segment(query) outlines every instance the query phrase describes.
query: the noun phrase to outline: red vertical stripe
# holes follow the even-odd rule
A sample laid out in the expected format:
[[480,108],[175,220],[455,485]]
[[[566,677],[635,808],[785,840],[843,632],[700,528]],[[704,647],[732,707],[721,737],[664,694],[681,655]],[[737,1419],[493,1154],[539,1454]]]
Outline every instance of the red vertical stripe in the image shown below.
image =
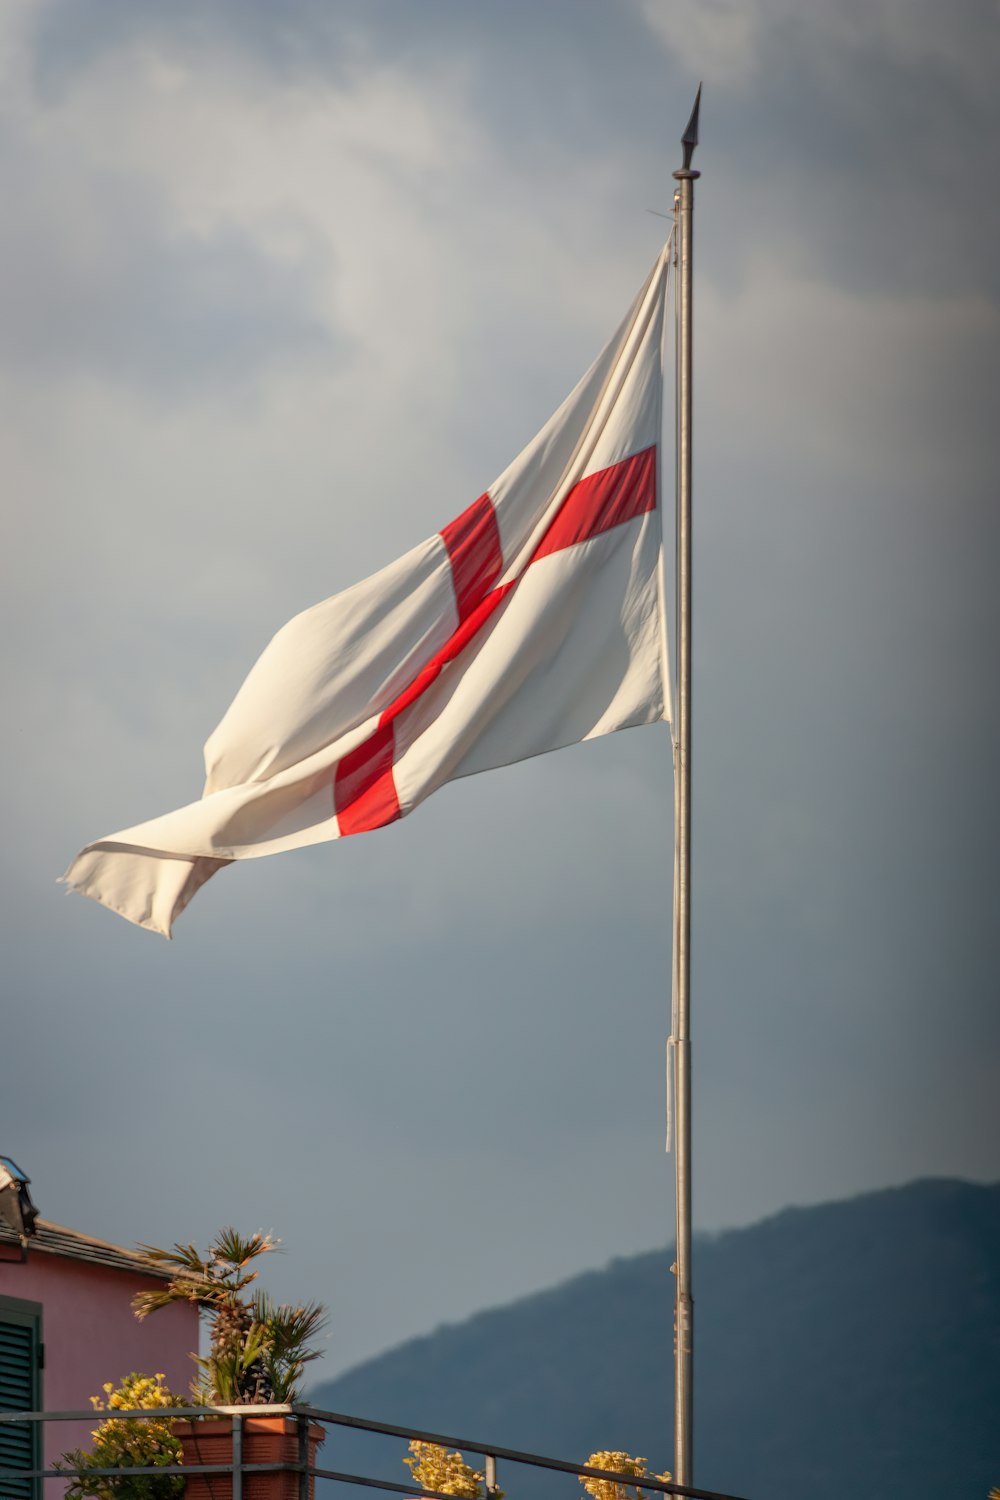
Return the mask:
[[421,696],[437,678],[444,667],[457,658],[467,643],[475,637],[513,586],[513,582],[508,582],[487,595],[420,672],[413,681],[383,712],[380,718],[380,728],[391,724],[394,719]]
[[502,557],[499,534],[493,505],[488,494],[484,494],[456,519],[443,528],[440,534],[448,551],[460,624],[473,612],[495,583],[501,571]]
[[393,774],[394,735],[391,723],[380,726],[367,740],[343,757],[337,765],[334,781],[334,802],[340,833],[346,835],[372,830],[398,819],[400,812]]

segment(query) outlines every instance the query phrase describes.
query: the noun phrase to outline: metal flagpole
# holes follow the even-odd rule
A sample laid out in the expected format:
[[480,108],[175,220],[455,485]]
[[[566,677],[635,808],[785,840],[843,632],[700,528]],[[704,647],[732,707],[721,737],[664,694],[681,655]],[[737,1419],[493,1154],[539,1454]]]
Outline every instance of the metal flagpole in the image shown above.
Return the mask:
[[679,184],[676,195],[678,276],[677,291],[678,326],[676,386],[677,414],[677,556],[678,674],[676,764],[676,851],[675,952],[676,996],[674,1014],[676,1224],[674,1482],[692,1486],[693,1390],[693,1304],[691,1274],[691,1109],[690,1055],[691,673],[691,564],[692,542],[691,510],[692,372],[692,234],[694,182],[701,174],[690,166],[697,141],[701,86],[683,138],[683,167],[672,174]]

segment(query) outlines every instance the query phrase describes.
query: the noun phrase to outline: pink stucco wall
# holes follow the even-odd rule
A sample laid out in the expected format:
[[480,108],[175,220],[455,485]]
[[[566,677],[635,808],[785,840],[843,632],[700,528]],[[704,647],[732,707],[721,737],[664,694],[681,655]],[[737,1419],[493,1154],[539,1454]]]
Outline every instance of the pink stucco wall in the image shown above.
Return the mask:
[[[113,1269],[36,1251],[22,1264],[0,1261],[0,1295],[42,1304],[42,1337],[46,1351],[41,1380],[43,1410],[52,1411],[88,1409],[91,1396],[102,1396],[105,1382],[117,1383],[132,1370],[147,1374],[164,1373],[169,1388],[186,1395],[196,1370],[190,1354],[198,1348],[198,1310],[183,1304],[164,1308],[140,1323],[131,1310],[131,1300],[136,1291],[155,1287],[154,1279],[123,1270]],[[92,1424],[53,1423],[47,1426],[45,1445],[46,1466],[68,1448],[88,1447]],[[55,1495],[55,1489],[46,1483],[46,1496]]]

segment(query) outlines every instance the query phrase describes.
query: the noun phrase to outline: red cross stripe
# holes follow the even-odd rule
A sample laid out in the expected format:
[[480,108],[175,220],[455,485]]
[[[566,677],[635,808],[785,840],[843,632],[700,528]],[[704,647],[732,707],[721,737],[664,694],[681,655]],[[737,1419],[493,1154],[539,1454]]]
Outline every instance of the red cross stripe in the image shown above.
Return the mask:
[[[334,774],[334,806],[342,836],[376,829],[399,819],[401,811],[392,770],[395,756],[394,720],[427,691],[445,667],[458,657],[483,628],[519,580],[491,588],[503,566],[495,510],[488,494],[484,494],[440,533],[449,554],[459,622],[458,629],[380,716],[378,727],[369,738],[339,761]],[[571,488],[529,560],[528,566],[547,556],[589,540],[656,508],[656,450],[654,446],[583,479]]]

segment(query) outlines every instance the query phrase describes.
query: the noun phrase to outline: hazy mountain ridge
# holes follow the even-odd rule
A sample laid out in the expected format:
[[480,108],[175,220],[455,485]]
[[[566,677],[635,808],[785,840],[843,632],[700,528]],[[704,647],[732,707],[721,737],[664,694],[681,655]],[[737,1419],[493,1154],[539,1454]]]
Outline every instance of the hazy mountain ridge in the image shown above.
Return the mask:
[[[835,1203],[785,1210],[756,1225],[698,1239],[695,1250],[697,1483],[763,1500],[825,1500],[850,1488],[868,1500],[968,1495],[983,1500],[991,1483],[1000,1483],[1000,1188],[936,1178]],[[311,1392],[316,1405],[581,1460],[595,1447],[625,1447],[661,1467],[669,1464],[673,1293],[669,1253],[653,1252],[629,1258],[392,1349]],[[525,1470],[516,1472],[516,1496],[543,1493]],[[337,1468],[347,1451],[337,1436]],[[393,1460],[386,1477],[402,1476]]]

